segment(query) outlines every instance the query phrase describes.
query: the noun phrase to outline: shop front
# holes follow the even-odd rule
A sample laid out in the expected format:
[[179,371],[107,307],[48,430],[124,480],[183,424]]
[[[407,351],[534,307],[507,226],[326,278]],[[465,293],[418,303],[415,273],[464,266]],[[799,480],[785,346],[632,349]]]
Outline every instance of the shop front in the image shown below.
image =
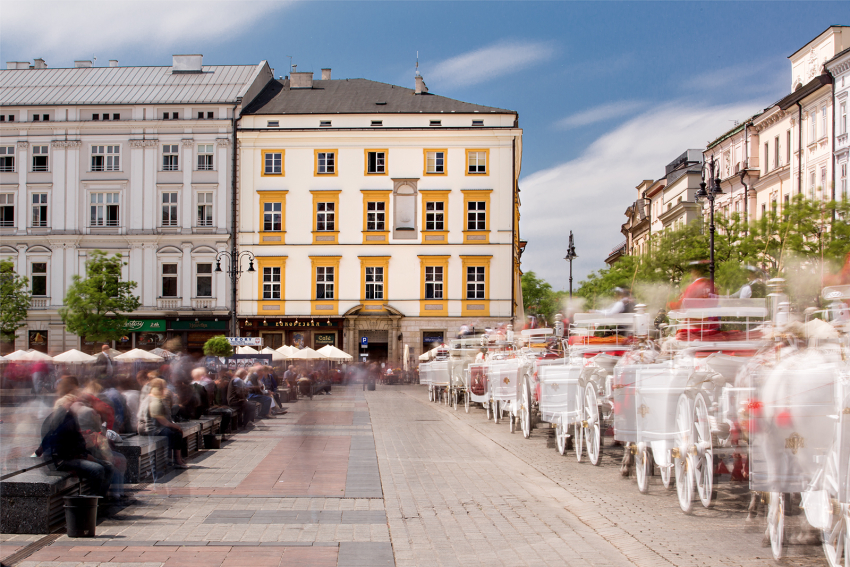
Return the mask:
[[229,321],[224,319],[210,320],[178,319],[168,321],[168,331],[166,341],[176,337],[181,339],[184,351],[192,355],[198,355],[203,353],[203,347],[207,340],[215,336],[224,335],[228,335]]
[[299,348],[309,347],[316,350],[326,345],[331,345],[341,349],[342,339],[343,320],[334,318],[320,320],[292,317],[286,318],[240,319],[240,336],[260,336],[263,340],[263,345],[276,349],[285,344]]
[[100,354],[104,343],[121,352],[126,352],[136,348],[147,350],[163,347],[167,335],[166,330],[167,324],[165,319],[133,319],[126,321],[124,334],[115,341],[98,341],[82,336],[80,344],[80,351],[92,355]]
[[445,342],[445,331],[422,331],[422,338],[423,342],[422,349],[423,354],[437,347]]

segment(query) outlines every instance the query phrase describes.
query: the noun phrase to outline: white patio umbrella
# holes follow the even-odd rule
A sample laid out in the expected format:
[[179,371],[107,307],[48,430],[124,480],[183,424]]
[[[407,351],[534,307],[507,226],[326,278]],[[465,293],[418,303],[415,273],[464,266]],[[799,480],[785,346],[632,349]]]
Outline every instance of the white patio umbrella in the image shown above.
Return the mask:
[[27,361],[46,361],[48,362],[53,361],[53,357],[39,351],[34,350],[30,350],[23,356],[18,360]]
[[87,354],[75,349],[71,349],[52,358],[54,362],[67,363],[80,363],[84,364],[88,363],[92,363],[96,361],[96,357]]
[[260,352],[260,354],[270,354],[272,357],[272,361],[282,361],[287,359],[288,357],[282,353],[273,349],[270,347],[264,347]]
[[237,347],[236,352],[236,354],[259,354],[259,351],[249,346],[240,346],[242,347]]
[[115,360],[123,362],[161,362],[165,359],[162,357],[141,349],[135,348],[123,354],[115,356]]
[[297,351],[298,352],[289,358],[299,360],[328,360],[328,358],[322,354],[314,350],[309,347],[306,347]]
[[291,358],[297,354],[301,350],[296,347],[291,345],[283,345],[278,351]]
[[22,356],[23,357],[29,353],[25,350],[17,350],[12,353],[8,354],[5,358],[10,361],[18,361],[23,360]]
[[339,360],[352,360],[354,357],[332,345],[326,345],[317,351],[331,358]]

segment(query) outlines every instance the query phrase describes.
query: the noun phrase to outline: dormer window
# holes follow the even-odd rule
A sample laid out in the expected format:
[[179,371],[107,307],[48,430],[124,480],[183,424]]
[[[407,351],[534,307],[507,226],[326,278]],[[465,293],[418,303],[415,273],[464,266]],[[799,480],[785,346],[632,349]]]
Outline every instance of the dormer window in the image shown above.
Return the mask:
[[441,125],[441,120],[430,120],[430,126],[435,127],[440,127]]
[[372,120],[371,122],[371,126],[374,127],[383,127],[382,120]]
[[472,120],[472,126],[475,127],[479,127],[484,126],[484,121],[482,120]]
[[275,120],[271,120],[267,121],[267,127],[271,128],[275,128],[279,127],[279,121]]
[[324,120],[320,121],[320,127],[331,127],[332,124],[330,120]]

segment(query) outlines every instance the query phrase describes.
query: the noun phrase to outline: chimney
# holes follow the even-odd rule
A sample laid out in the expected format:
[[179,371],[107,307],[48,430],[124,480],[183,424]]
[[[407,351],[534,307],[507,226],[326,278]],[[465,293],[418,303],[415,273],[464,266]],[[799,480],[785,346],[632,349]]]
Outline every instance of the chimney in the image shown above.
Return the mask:
[[11,61],[7,63],[7,69],[15,69],[19,70],[24,69],[30,69],[30,65],[28,61],[26,62],[19,62]]
[[331,68],[324,68],[320,71],[322,71],[321,80],[331,80]]
[[77,68],[88,68],[92,67],[92,61],[90,60],[75,60],[74,63],[74,67]]
[[425,84],[424,79],[421,75],[417,74],[415,77],[415,94],[423,94],[428,92],[428,88]]
[[119,65],[119,61],[117,60],[109,60],[109,67],[118,67]]
[[303,88],[312,88],[313,84],[313,72],[299,72],[293,71],[291,75],[290,84],[290,89]]
[[202,64],[203,54],[185,54],[183,55],[173,55],[172,74],[187,73],[202,73]]
[[35,60],[34,58],[34,63],[33,68],[36,69],[46,69],[47,65],[43,58],[37,58]]

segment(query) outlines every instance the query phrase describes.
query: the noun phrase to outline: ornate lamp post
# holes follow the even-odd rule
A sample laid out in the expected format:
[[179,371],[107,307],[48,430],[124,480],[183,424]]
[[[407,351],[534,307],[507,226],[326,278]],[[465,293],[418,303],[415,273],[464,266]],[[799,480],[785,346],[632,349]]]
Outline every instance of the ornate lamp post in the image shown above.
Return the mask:
[[720,179],[715,177],[715,167],[716,165],[713,154],[711,160],[708,164],[709,168],[709,173],[708,190],[705,178],[705,166],[703,166],[702,177],[702,181],[694,199],[698,204],[703,200],[709,201],[710,215],[710,222],[709,226],[710,236],[710,257],[709,268],[712,285],[714,284],[715,276],[714,243],[715,228],[714,215],[714,203],[717,195],[723,194],[720,184]]
[[567,255],[566,254],[565,260],[569,261],[569,296],[572,300],[573,291],[573,287],[572,264],[573,260],[578,257],[575,251],[574,240],[572,231],[570,231]]
[[238,336],[237,311],[237,282],[242,273],[241,264],[242,257],[246,257],[250,260],[247,272],[252,273],[256,271],[254,268],[254,256],[252,252],[248,251],[244,251],[240,253],[234,248],[232,251],[221,251],[216,256],[216,265],[215,272],[219,273],[223,271],[221,267],[221,260],[227,257],[230,261],[226,273],[230,276],[231,282],[231,297],[232,301],[231,320],[231,336]]

